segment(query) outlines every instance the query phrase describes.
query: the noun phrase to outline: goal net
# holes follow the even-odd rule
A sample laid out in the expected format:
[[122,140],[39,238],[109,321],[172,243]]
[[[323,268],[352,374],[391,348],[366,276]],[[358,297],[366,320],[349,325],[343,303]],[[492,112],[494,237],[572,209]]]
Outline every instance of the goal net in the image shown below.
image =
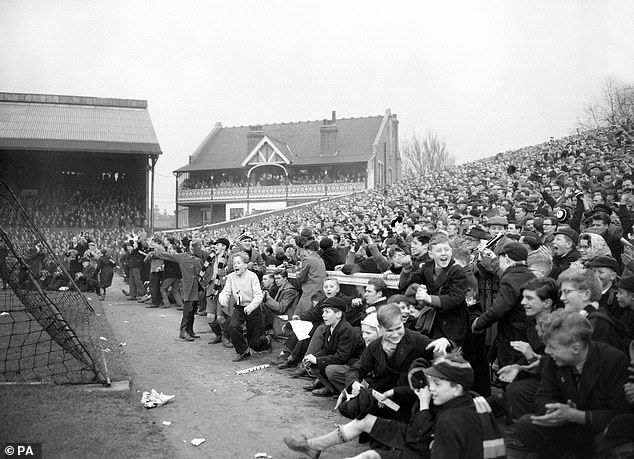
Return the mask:
[[0,317],[0,382],[30,382],[35,381],[55,383],[104,383],[106,379],[101,362],[101,348],[96,325],[95,312],[49,245],[34,225],[21,205],[6,183],[0,180]]

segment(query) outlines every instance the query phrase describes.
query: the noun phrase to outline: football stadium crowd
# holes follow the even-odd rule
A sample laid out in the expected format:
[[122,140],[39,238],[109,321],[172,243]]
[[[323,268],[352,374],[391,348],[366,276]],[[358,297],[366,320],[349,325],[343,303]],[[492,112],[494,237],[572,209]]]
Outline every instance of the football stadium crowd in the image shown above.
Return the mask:
[[[369,445],[364,458],[461,458],[504,457],[505,442],[497,421],[513,424],[515,433],[506,446],[548,457],[634,457],[634,220],[633,143],[626,133],[608,129],[575,135],[453,167],[357,196],[348,196],[272,216],[252,224],[149,234],[140,229],[125,196],[105,200],[110,211],[102,217],[111,222],[122,204],[131,226],[118,221],[113,230],[45,231],[48,242],[82,289],[105,295],[117,266],[127,282],[126,299],[143,303],[146,308],[182,308],[180,339],[196,343],[195,316],[204,316],[212,335],[209,344],[234,348],[237,362],[279,347],[271,362],[294,378],[308,378],[307,390],[317,397],[337,397],[337,408],[350,422],[316,438],[284,438],[288,447],[313,458],[332,445],[356,439]],[[60,197],[65,206],[81,205],[85,216],[67,217],[93,228],[110,226],[99,220],[100,201],[79,195]],[[45,252],[35,246],[28,263],[47,278]],[[36,221],[54,226],[47,202],[33,203]],[[368,280],[359,288],[344,280],[349,276]]]
[[276,167],[274,172],[266,169],[262,171],[255,171],[248,181],[246,175],[226,174],[219,174],[203,178],[189,178],[182,181],[181,189],[201,189],[214,187],[219,188],[228,188],[254,186],[270,186],[290,184],[298,185],[305,184],[340,183],[361,182],[365,181],[366,177],[364,172],[352,168],[344,169],[337,169],[327,174],[322,171],[318,173],[304,172],[293,172],[287,177]]

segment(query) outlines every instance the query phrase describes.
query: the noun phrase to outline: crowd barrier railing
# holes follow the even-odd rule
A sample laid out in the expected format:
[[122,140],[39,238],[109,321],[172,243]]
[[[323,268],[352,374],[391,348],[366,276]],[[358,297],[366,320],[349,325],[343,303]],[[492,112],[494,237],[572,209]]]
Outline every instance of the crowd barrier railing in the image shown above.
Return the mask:
[[[341,271],[335,270],[337,271],[327,271],[328,277],[335,278],[342,285],[361,286],[365,287],[371,279],[381,279],[385,281],[389,289],[398,290],[399,275],[395,274],[386,274],[388,275],[371,273],[358,273],[347,275]],[[267,273],[274,273],[278,267],[272,265],[267,267]],[[290,271],[288,273],[289,278],[295,278],[297,273]]]

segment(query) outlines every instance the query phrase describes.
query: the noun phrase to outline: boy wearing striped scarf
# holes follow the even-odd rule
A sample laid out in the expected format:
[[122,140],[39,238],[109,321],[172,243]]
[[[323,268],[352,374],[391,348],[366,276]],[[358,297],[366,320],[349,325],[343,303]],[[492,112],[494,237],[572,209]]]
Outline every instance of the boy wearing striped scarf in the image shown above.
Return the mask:
[[222,306],[219,304],[218,297],[225,283],[227,272],[227,250],[230,245],[229,241],[225,238],[220,238],[212,244],[212,251],[205,257],[199,277],[200,283],[205,289],[207,319],[210,327],[215,336],[210,339],[209,344],[216,344],[224,340],[226,346],[231,348],[227,327],[230,316],[230,309],[223,310]]

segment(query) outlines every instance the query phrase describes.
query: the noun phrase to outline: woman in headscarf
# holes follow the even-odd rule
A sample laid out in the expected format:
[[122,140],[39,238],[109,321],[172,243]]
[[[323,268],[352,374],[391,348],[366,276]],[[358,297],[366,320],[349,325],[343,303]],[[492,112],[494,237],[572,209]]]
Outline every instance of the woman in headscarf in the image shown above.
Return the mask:
[[585,232],[580,235],[577,249],[581,256],[578,261],[583,265],[598,256],[611,256],[611,252],[604,238],[600,235],[593,233]]

